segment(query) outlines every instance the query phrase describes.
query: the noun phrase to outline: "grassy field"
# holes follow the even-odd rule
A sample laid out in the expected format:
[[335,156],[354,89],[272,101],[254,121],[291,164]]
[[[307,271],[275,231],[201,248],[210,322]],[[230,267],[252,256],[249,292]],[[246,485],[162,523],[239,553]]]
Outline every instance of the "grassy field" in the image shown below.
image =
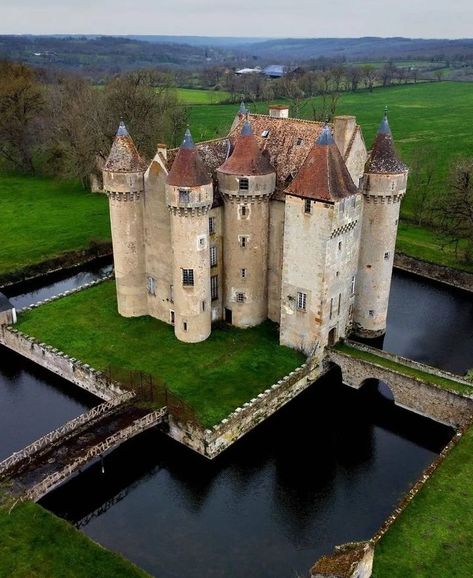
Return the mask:
[[471,387],[446,378],[431,374],[415,368],[404,365],[378,355],[352,347],[344,343],[338,343],[334,349],[355,358],[376,364],[404,375],[418,379],[426,383],[433,384],[444,389],[468,395],[473,395],[473,384]]
[[128,369],[141,370],[164,380],[171,389],[193,407],[204,425],[213,425],[225,417],[241,404],[249,400],[301,364],[305,359],[302,353],[278,345],[278,334],[275,325],[268,321],[257,327],[244,330],[226,326],[213,330],[210,338],[198,344],[186,344],[175,339],[173,327],[149,317],[129,319],[121,317],[117,312],[117,308],[114,282],[105,282],[95,287],[20,315],[19,329],[98,369],[104,370],[110,365]]
[[79,250],[87,248],[92,240],[101,242],[110,240],[110,234],[107,198],[103,195],[87,193],[77,184],[34,177],[16,177],[0,176],[0,229],[2,233],[2,242],[0,248],[0,275],[13,272],[61,255],[66,252]]
[[471,427],[456,447],[454,447],[442,464],[376,547],[373,578],[470,578],[473,574],[473,515],[473,491],[471,481],[473,477],[473,430]]
[[33,503],[23,503],[14,507],[10,514],[6,508],[0,507],[0,578],[145,578],[149,575],[118,555],[99,546],[69,524]]
[[187,88],[177,88],[176,90],[181,103],[189,105],[198,105],[202,104],[206,105],[213,104],[217,104],[225,101],[230,97],[230,93],[223,91],[206,90]]

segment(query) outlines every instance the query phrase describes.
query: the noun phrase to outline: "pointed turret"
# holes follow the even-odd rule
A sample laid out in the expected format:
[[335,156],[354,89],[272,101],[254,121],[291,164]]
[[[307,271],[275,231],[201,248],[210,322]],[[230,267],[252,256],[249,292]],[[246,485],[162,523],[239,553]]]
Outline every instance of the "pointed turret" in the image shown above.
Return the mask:
[[303,198],[324,202],[335,202],[357,193],[357,189],[350,175],[332,135],[330,128],[327,123],[306,158],[296,177],[286,189],[286,193]]
[[185,132],[184,138],[166,180],[168,185],[183,187],[197,187],[209,184],[212,180],[194,143],[190,130],[188,128]]
[[123,121],[121,120],[107,160],[103,168],[104,171],[111,172],[145,172],[147,167],[145,161],[141,158],[131,137],[129,134]]
[[262,152],[257,142],[250,124],[247,118],[243,124],[242,129],[235,142],[233,151],[229,158],[219,167],[218,171],[225,174],[234,175],[249,175],[253,176],[260,175],[265,175],[276,172],[270,162],[268,155]]
[[374,173],[401,174],[407,171],[407,166],[399,159],[394,146],[392,135],[388,120],[387,109],[386,109],[382,120],[379,126],[373,147],[365,168],[365,173]]

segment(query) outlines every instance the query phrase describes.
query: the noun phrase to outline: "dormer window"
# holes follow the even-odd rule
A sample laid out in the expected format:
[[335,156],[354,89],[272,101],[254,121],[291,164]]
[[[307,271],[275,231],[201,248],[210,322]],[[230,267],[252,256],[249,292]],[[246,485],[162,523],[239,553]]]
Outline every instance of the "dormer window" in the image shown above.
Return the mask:
[[296,144],[298,146],[299,146],[303,144],[303,139],[299,137],[298,139],[297,137]]
[[239,190],[242,191],[248,191],[249,187],[249,180],[245,178],[241,179],[239,179]]
[[267,138],[268,137],[270,132],[269,129],[264,130],[261,134],[262,139],[263,138]]

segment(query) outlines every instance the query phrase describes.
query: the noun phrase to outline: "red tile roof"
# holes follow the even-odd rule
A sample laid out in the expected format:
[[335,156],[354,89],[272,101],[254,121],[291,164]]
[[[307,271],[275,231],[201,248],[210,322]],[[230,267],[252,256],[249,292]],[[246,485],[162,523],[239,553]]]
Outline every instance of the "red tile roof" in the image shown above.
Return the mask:
[[167,184],[174,186],[189,187],[196,187],[211,183],[212,179],[200,155],[198,150],[194,144],[189,130],[187,130],[182,144],[174,158],[172,165],[166,180]]

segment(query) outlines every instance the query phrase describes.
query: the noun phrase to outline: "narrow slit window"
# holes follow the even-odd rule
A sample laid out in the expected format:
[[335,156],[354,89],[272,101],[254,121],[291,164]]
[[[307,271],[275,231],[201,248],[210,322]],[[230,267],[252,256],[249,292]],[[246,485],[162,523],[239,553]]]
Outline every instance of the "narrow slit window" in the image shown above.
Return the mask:
[[188,329],[188,324],[185,320],[183,323],[183,329],[186,333]]
[[331,298],[330,301],[330,307],[329,318],[332,319],[333,313],[333,298]]
[[340,315],[341,307],[341,294],[339,294],[338,299],[338,303],[337,314]]
[[304,207],[304,211],[306,214],[310,214],[311,212],[311,200],[309,199],[305,199]]
[[246,268],[242,268],[240,271],[241,278],[246,278],[247,274],[247,272]]
[[210,266],[213,267],[217,266],[217,247],[215,246],[211,246],[210,249]]
[[210,279],[211,285],[211,298],[213,301],[218,299],[218,277],[217,275],[213,275]]

